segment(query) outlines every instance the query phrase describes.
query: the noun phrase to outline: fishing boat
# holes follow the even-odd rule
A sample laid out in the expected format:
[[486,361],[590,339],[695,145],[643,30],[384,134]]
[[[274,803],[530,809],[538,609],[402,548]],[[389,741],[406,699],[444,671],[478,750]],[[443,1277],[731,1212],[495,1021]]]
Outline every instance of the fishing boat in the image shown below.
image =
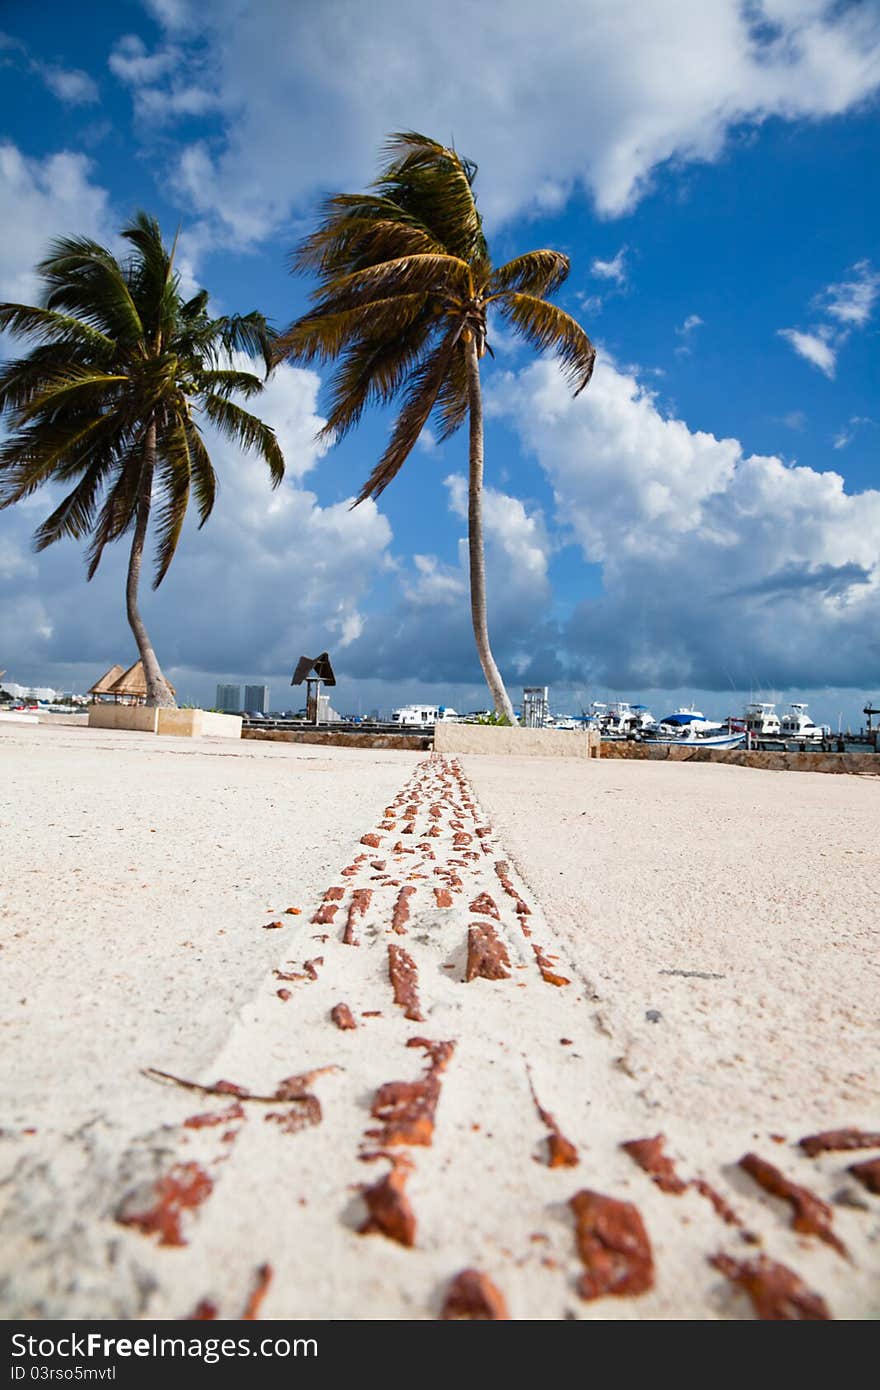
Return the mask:
[[673,746],[694,746],[721,749],[731,749],[742,745],[746,736],[744,730],[735,731],[718,722],[707,719],[702,712],[693,707],[683,707],[662,719],[656,727],[641,734],[641,741],[647,744]]
[[781,723],[776,711],[776,703],[760,702],[752,702],[746,706],[744,716],[745,730],[754,740],[779,739],[782,732]]
[[597,711],[600,707],[603,712],[597,714],[596,718],[602,739],[609,741],[621,741],[639,736],[655,728],[657,722],[645,705],[635,705],[622,701],[611,703],[607,708],[596,706]]
[[786,740],[791,740],[799,742],[819,742],[831,734],[830,728],[816,725],[807,714],[808,705],[794,702],[790,705],[790,710],[783,715],[780,721],[781,737]]

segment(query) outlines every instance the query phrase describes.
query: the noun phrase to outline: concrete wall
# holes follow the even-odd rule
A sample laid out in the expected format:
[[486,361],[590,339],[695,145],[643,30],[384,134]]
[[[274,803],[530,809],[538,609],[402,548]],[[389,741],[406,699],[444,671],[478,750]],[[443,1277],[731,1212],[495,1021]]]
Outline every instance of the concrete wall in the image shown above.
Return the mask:
[[184,737],[221,737],[237,739],[241,738],[242,720],[240,716],[195,709],[158,709],[157,733],[161,735]]
[[89,709],[87,727],[112,730],[123,730],[156,733],[158,709],[106,702],[93,704]]
[[586,758],[600,755],[599,742],[594,730],[562,730],[452,723],[444,721],[436,724],[434,734],[434,750],[446,754],[489,754],[546,757],[563,757]]
[[45,711],[40,711],[38,716],[39,724],[87,727],[89,715],[84,709],[81,713],[68,714]]
[[222,714],[196,709],[160,709],[108,703],[98,703],[90,707],[88,719],[89,727],[154,733],[182,737],[223,737],[237,739],[241,737],[242,721],[240,717]]
[[431,748],[432,742],[431,735],[405,735],[361,732],[344,733],[335,731],[301,730],[280,730],[262,729],[252,726],[243,730],[242,739],[278,741],[326,746],[425,751]]
[[880,775],[880,754],[868,753],[777,752],[739,749],[728,750],[654,745],[625,741],[621,742],[606,742],[603,746],[603,757],[648,760],[718,762],[768,770],[783,770]]

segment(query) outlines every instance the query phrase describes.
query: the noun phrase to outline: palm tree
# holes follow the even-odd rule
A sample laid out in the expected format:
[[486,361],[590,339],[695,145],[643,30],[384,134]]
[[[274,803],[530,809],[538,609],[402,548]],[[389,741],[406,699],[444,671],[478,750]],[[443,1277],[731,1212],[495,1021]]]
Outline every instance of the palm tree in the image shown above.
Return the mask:
[[218,481],[194,410],[246,450],[256,450],[267,461],[274,487],[284,478],[284,460],[273,429],[229,398],[234,394],[249,398],[263,390],[263,379],[235,365],[233,352],[261,355],[269,372],[271,333],[261,314],[211,318],[206,290],[186,301],[156,220],[139,212],[121,234],[133,249],[124,261],[85,237],[58,239],[37,268],[44,286],[39,306],[0,303],[0,326],[35,342],[28,356],[5,363],[0,372],[0,413],[6,412],[11,432],[0,448],[0,508],[11,506],[50,481],[71,489],[34,535],[38,552],[64,537],[88,537],[88,580],[95,575],[106,545],[132,532],[126,587],[127,615],[143,663],[149,706],[175,706],[138,608],[138,589],[145,543],[155,500],[155,589],[163,580],[175,554],[192,490],[202,526],[213,508]]
[[329,418],[321,434],[336,440],[358,423],[366,405],[401,399],[401,409],[385,451],[353,505],[379,496],[399,471],[433,413],[440,442],[469,420],[469,498],[468,521],[471,616],[480,662],[497,711],[515,724],[515,713],[490,649],[487,625],[482,507],[483,463],[483,419],[479,362],[487,349],[487,311],[490,306],[538,350],[556,352],[576,395],[590,382],[596,350],[578,322],[546,299],[568,277],[569,258],[553,250],[535,250],[493,269],[473,191],[476,166],[451,149],[411,131],[391,136],[386,147],[387,163],[368,193],[332,196],[324,204],[318,228],[299,245],[292,257],[292,269],[318,275],[313,307],[276,340],[275,356],[302,362],[339,362],[331,384]]

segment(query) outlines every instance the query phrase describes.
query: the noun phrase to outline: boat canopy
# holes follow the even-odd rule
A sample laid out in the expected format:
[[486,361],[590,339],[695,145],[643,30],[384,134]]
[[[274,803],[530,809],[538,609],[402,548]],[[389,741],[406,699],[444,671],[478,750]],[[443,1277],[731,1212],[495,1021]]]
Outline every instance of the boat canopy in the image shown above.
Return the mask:
[[660,722],[669,725],[683,726],[695,722],[703,722],[704,718],[701,714],[695,713],[677,713],[666,717]]

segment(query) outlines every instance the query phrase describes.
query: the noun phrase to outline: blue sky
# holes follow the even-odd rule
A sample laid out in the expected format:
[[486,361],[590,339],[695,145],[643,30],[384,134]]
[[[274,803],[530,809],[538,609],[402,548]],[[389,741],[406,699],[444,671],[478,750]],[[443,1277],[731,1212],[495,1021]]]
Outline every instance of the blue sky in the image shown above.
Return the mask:
[[[310,224],[321,192],[360,189],[373,177],[384,134],[410,127],[450,141],[480,165],[476,187],[496,261],[544,244],[568,253],[573,272],[558,297],[598,343],[599,365],[590,388],[572,403],[555,368],[498,331],[486,370],[488,575],[493,646],[515,700],[523,683],[550,683],[555,709],[579,708],[588,698],[641,697],[657,708],[691,696],[721,716],[756,690],[809,698],[814,717],[858,724],[865,697],[880,692],[880,601],[877,378],[880,29],[878,4],[801,0],[549,1],[534,3],[452,0],[439,12],[393,0],[343,1],[307,6],[272,0],[128,0],[80,9],[59,3],[0,11],[0,296],[26,300],[37,290],[30,270],[52,234],[80,231],[110,243],[134,207],[154,211],[171,237],[180,222],[182,272],[227,311],[258,308],[283,325],[302,308],[309,286],[288,276],[284,257]],[[222,496],[206,529],[188,528],[170,576],[144,606],[156,647],[182,698],[211,702],[216,680],[268,681],[276,708],[292,702],[288,675],[299,654],[329,648],[340,674],[339,707],[355,710],[425,698],[471,708],[486,703],[468,623],[464,558],[466,441],[462,434],[438,449],[428,435],[378,505],[347,506],[381,449],[388,418],[377,414],[332,451],[313,444],[324,401],[320,374],[282,367],[261,404],[287,450],[289,480],[273,495],[259,465],[217,444]],[[14,680],[83,688],[110,663],[135,659],[124,615],[122,547],[87,587],[81,554],[72,543],[35,557],[28,540],[50,502],[42,497],[0,515],[0,663]]]

